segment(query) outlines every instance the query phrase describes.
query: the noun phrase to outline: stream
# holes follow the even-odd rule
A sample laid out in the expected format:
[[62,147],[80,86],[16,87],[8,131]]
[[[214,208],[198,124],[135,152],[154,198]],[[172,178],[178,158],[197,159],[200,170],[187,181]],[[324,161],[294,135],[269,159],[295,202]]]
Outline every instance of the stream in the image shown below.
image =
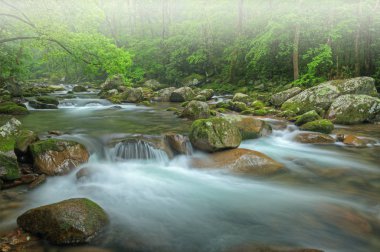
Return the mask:
[[[129,104],[115,105],[97,98],[92,94],[82,94],[78,98],[61,100],[58,110],[32,110],[30,114],[19,118],[23,128],[43,133],[52,130],[64,132],[61,138],[75,140],[85,145],[91,153],[89,162],[79,167],[67,176],[49,178],[45,184],[32,191],[21,188],[8,190],[19,195],[19,204],[2,199],[3,206],[13,204],[12,212],[0,207],[0,233],[14,228],[17,216],[31,208],[60,201],[68,198],[85,197],[93,200],[105,209],[111,220],[110,228],[90,245],[115,251],[227,251],[235,246],[250,244],[315,248],[330,252],[354,251],[359,252],[380,251],[380,125],[363,125],[337,128],[333,133],[342,132],[375,138],[377,143],[365,148],[346,147],[340,144],[326,145],[312,145],[296,143],[292,139],[298,132],[297,128],[291,125],[276,127],[272,135],[254,140],[243,141],[240,147],[261,152],[285,165],[285,171],[269,177],[255,177],[233,174],[223,170],[194,169],[189,164],[189,157],[179,155],[171,161],[160,153],[152,153],[152,160],[137,160],[121,161],[114,158],[115,148],[108,146],[107,141],[125,134],[141,134],[154,135],[170,132],[188,134],[191,122],[179,118],[164,109],[174,104],[161,103],[148,107]],[[84,180],[77,180],[76,173],[81,167],[88,167],[96,172]],[[47,251],[65,251],[67,248],[55,248],[47,245]],[[274,119],[267,119],[270,124],[284,124]],[[197,152],[193,155],[203,155]]]

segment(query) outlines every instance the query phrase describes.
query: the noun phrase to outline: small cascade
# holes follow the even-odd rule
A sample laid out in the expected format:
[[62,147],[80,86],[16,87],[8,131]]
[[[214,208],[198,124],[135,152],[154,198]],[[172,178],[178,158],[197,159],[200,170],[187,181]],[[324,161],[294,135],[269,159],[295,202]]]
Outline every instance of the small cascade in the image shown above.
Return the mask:
[[109,101],[104,99],[66,99],[62,101],[61,100],[59,107],[61,108],[65,108],[84,107],[103,107],[112,105],[113,104]]
[[161,162],[168,162],[169,160],[168,156],[165,151],[157,148],[152,144],[148,142],[142,140],[134,139],[133,139],[119,143],[115,146],[111,152],[111,159],[115,161],[130,160],[155,160]]

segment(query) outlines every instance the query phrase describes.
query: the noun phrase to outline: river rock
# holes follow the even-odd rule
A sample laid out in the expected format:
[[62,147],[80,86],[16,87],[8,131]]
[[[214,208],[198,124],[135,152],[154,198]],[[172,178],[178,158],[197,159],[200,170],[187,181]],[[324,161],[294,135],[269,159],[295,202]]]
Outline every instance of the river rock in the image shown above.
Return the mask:
[[343,143],[350,146],[357,147],[366,147],[370,144],[376,144],[377,141],[373,139],[361,137],[359,137],[352,135],[344,135],[343,139]]
[[173,91],[170,97],[170,101],[173,102],[182,102],[189,101],[193,99],[195,95],[192,89],[188,87],[184,87],[177,89]]
[[38,235],[43,237],[53,244],[61,245],[78,244],[90,242],[109,222],[108,217],[104,210],[94,202],[85,198],[75,198],[48,205],[43,206],[29,210],[17,218],[17,224],[24,230],[33,234]]
[[327,117],[335,123],[340,124],[356,124],[370,121],[376,117],[376,115],[380,113],[380,99],[366,95],[343,95],[336,99],[332,104],[328,112]]
[[197,120],[192,124],[191,129],[190,136],[190,140],[194,147],[201,150],[208,152],[213,152],[222,150],[227,149],[236,148],[240,145],[242,138],[239,129],[227,120],[223,118],[211,118],[209,119],[201,119]]
[[161,102],[169,102],[170,100],[171,95],[176,88],[174,87],[169,87],[160,90],[156,92],[153,98],[154,101]]
[[19,121],[15,118],[11,118],[9,121],[2,126],[0,128],[0,137],[5,137],[14,134],[18,131],[20,126],[21,126],[21,122]]
[[274,94],[274,96],[273,94],[270,100],[271,104],[272,104],[277,107],[281,106],[284,102],[298,94],[302,92],[302,89],[298,87],[295,87],[290,89]]
[[240,149],[235,149],[218,152],[211,154],[204,158],[194,158],[192,161],[192,166],[199,168],[211,168],[228,169],[234,172],[239,173],[249,174],[256,175],[269,175],[277,172],[283,168],[283,165],[275,161],[269,157],[262,153],[255,151],[246,149],[242,149],[238,148]]
[[222,117],[226,119],[230,122],[230,123],[236,126],[240,131],[243,140],[259,138],[259,137],[266,136],[270,135],[272,133],[272,129],[270,125],[264,121],[259,119],[257,119],[251,116],[233,115],[226,115]]
[[321,110],[326,111],[337,97],[347,94],[360,94],[372,96],[376,96],[377,92],[374,83],[374,79],[367,77],[361,77],[352,79],[344,80],[337,80],[329,81],[308,89],[291,98],[284,103],[281,108],[285,111],[288,110],[298,114],[302,114],[309,111],[314,110]]
[[247,95],[242,93],[236,93],[233,97],[232,101],[235,102],[241,102],[247,104],[249,104],[250,103],[252,99]]
[[319,115],[315,110],[313,110],[299,116],[295,122],[295,125],[300,126],[306,124],[306,123],[322,119]]
[[114,76],[107,78],[107,80],[101,85],[101,89],[104,91],[113,90],[111,89],[115,89],[117,90],[119,86],[124,86],[124,81],[122,76],[120,75],[114,75]]
[[214,95],[214,93],[215,93],[213,89],[203,89],[205,90],[201,90],[198,94],[199,95],[201,95],[205,97],[207,101],[211,99]]
[[299,133],[295,138],[296,141],[301,143],[312,144],[330,144],[335,143],[335,139],[329,135],[320,133]]
[[72,91],[75,92],[87,92],[87,88],[83,86],[79,85],[77,85],[73,87]]
[[190,101],[186,106],[181,115],[181,117],[184,117],[192,120],[201,119],[206,119],[210,117],[210,110],[208,104],[204,102],[198,101]]
[[53,96],[40,96],[36,98],[37,101],[45,104],[52,104],[58,106],[59,104],[59,102],[57,98]]
[[13,102],[4,102],[0,103],[0,114],[17,115],[24,115],[29,113],[29,111],[24,106],[17,104]]
[[89,153],[83,145],[73,141],[69,141],[57,139],[49,139],[47,140],[39,141],[30,145],[30,150],[33,160],[33,165],[35,170],[39,173],[45,174],[49,176],[62,175],[69,173],[73,169],[79,165],[88,161]]
[[57,105],[52,104],[48,104],[37,101],[29,101],[29,106],[35,109],[58,109]]
[[0,153],[0,178],[1,180],[10,181],[17,179],[21,177],[19,168],[17,162],[18,161],[13,158],[9,157]]
[[21,163],[30,163],[32,162],[32,158],[29,151],[29,146],[33,143],[38,141],[39,139],[38,135],[35,132],[27,130],[23,130],[17,135],[15,143],[14,150],[14,151],[17,157],[17,160]]
[[176,154],[191,155],[193,151],[192,148],[191,143],[188,137],[179,134],[173,133],[169,133],[165,134],[165,139],[168,143],[169,145],[175,153]]
[[150,79],[150,80],[145,81],[143,85],[143,87],[148,88],[154,91],[160,90],[161,89],[165,87],[167,85],[163,84],[162,84],[158,81],[154,79]]
[[131,88],[129,89],[123,93],[124,98],[127,102],[132,103],[138,103],[144,100],[144,96],[143,89],[141,88]]
[[31,184],[29,184],[28,188],[31,189],[33,189],[37,187],[46,182],[46,178],[47,179],[45,174],[43,174],[39,175]]
[[227,104],[229,104],[229,107],[228,108],[233,111],[240,112],[248,110],[248,105],[247,107],[246,103],[242,102],[235,102],[231,101]]
[[318,132],[327,134],[331,133],[334,129],[334,126],[332,122],[328,120],[324,119],[319,120],[313,121],[302,125],[300,128],[301,130],[308,131]]

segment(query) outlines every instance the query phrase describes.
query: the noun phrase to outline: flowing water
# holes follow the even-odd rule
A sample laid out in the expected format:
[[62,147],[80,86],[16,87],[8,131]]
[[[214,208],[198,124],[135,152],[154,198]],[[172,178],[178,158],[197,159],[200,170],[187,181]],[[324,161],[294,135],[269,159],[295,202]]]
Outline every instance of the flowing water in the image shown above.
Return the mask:
[[[50,178],[45,184],[25,195],[22,205],[6,216],[0,228],[5,229],[14,225],[15,218],[26,209],[75,197],[86,197],[92,199],[104,208],[111,218],[110,228],[92,245],[118,251],[225,251],[232,247],[244,244],[271,245],[318,248],[327,251],[380,251],[380,142],[366,148],[349,148],[338,144],[321,146],[300,144],[292,141],[298,130],[292,126],[276,130],[268,137],[243,142],[241,147],[262,152],[285,165],[286,171],[270,177],[254,177],[232,174],[226,171],[212,170],[199,170],[188,165],[189,157],[179,156],[169,161],[166,154],[143,142],[127,142],[111,146],[107,143],[114,138],[119,138],[129,134],[159,134],[170,131],[187,134],[190,123],[175,117],[172,113],[164,110],[165,104],[148,107],[129,105],[117,107],[99,99],[87,98],[61,101],[60,109],[55,111],[34,111],[29,115],[20,118],[25,128],[41,132],[56,130],[69,133],[60,137],[76,140],[86,145],[92,154],[88,163],[78,168],[87,167],[94,172],[91,176],[78,180],[74,172],[66,176]],[[357,132],[361,135],[380,138],[380,125],[364,125],[359,128],[353,127],[338,129],[345,132]]]

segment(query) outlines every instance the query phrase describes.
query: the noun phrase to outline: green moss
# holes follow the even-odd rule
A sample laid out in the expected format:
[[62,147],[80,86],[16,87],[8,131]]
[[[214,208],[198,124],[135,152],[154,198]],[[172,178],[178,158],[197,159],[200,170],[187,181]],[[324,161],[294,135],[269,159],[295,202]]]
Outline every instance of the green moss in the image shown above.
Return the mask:
[[186,101],[182,103],[181,102],[181,107],[186,107],[190,101]]
[[230,109],[237,112],[241,112],[248,109],[247,105],[245,103],[241,102],[230,102],[229,105],[229,109]]
[[12,102],[5,102],[0,104],[0,114],[4,114],[19,115],[24,115],[29,113],[29,111],[24,107]]
[[38,135],[35,133],[31,131],[27,130],[23,130],[16,136],[15,140],[14,149],[17,150],[24,152],[26,152],[27,149],[30,144],[36,141],[38,141]]
[[20,171],[16,160],[12,158],[6,156],[2,154],[0,154],[0,167],[5,173],[2,177],[2,179],[9,180],[14,180],[20,178]]
[[170,107],[165,110],[167,111],[174,112],[178,112],[178,109],[174,107]]
[[259,116],[263,116],[269,114],[268,110],[264,109],[257,109],[259,110],[254,110],[253,113],[253,115]]
[[258,100],[257,100],[253,102],[252,101],[251,107],[255,109],[261,109],[265,107],[265,105],[262,101]]
[[48,96],[39,96],[41,97],[37,97],[36,100],[43,103],[48,104],[60,105],[59,104],[59,102],[57,98],[56,97]]
[[213,110],[210,110],[210,115],[212,116],[216,116],[217,115],[217,111]]
[[16,140],[15,136],[9,136],[5,137],[0,137],[0,151],[2,152],[6,152],[11,151],[15,148],[14,147]]
[[151,105],[151,102],[149,101],[143,101],[139,103],[140,105],[149,106]]
[[318,113],[315,110],[311,110],[313,111],[310,111],[301,115],[296,118],[295,125],[300,126],[306,123],[318,120],[322,119],[321,118]]
[[245,110],[240,113],[243,115],[251,115],[255,112],[254,111],[253,109],[247,109],[249,110]]
[[39,141],[30,145],[30,149],[34,157],[42,154],[48,151],[62,151],[66,148],[62,146],[62,142],[65,146],[70,146],[78,144],[76,142],[63,140],[57,139],[47,139],[49,140],[45,140]]
[[74,87],[72,91],[75,92],[86,92],[87,90],[87,88],[83,86],[79,85],[78,85]]
[[227,110],[228,109],[222,108],[217,108],[216,111],[220,113],[225,113]]
[[305,124],[300,127],[301,130],[317,132],[328,134],[332,132],[334,130],[334,126],[332,122],[328,120],[324,119],[322,119],[320,120],[313,121]]
[[118,95],[114,95],[112,96],[107,98],[107,100],[108,100],[114,104],[121,104],[121,103],[123,99],[121,94],[116,94]]

